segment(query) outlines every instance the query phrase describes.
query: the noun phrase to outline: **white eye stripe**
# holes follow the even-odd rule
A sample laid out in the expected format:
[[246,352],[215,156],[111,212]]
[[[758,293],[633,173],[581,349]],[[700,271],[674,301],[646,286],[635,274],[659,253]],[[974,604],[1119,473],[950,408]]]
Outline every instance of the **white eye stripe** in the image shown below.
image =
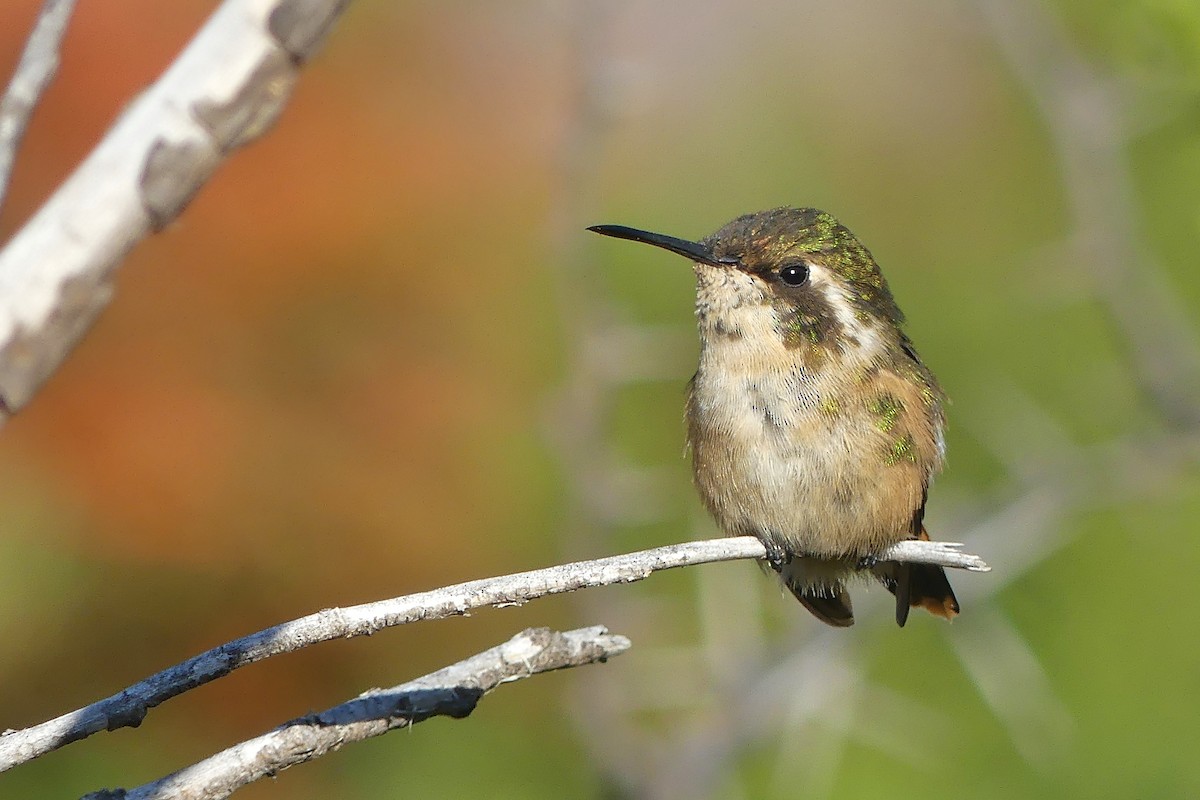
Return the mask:
[[820,290],[833,312],[842,329],[854,336],[867,354],[874,352],[881,344],[875,325],[865,324],[861,321],[857,310],[851,301],[844,283],[829,271],[818,264],[810,264],[810,279],[812,285]]

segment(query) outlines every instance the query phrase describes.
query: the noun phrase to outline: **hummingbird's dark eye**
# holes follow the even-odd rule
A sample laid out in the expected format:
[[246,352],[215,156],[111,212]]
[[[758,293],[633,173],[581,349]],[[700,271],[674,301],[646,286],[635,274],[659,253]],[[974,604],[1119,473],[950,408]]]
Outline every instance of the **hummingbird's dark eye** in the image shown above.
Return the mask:
[[780,280],[785,284],[789,286],[799,286],[807,280],[809,275],[809,269],[807,265],[801,262],[786,265],[781,268],[778,273]]

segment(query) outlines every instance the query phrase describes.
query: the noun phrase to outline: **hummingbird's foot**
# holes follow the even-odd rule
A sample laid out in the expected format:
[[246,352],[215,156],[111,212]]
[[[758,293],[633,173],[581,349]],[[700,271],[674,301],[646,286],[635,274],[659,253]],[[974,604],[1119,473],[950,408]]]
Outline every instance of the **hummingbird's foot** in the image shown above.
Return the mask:
[[776,542],[765,539],[762,542],[766,551],[765,561],[770,566],[772,570],[778,573],[782,572],[783,568],[792,560],[792,555]]
[[876,555],[872,554],[868,554],[859,559],[856,565],[856,570],[861,571],[870,569],[876,566],[879,561]]

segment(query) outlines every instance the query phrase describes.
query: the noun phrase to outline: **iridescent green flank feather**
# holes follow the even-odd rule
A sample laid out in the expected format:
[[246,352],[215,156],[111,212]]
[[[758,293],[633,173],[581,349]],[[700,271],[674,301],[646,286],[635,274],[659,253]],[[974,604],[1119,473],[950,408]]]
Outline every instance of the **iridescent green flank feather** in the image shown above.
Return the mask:
[[876,426],[880,431],[886,433],[893,429],[904,410],[903,402],[890,393],[884,393],[875,398],[868,406],[869,410],[877,417]]

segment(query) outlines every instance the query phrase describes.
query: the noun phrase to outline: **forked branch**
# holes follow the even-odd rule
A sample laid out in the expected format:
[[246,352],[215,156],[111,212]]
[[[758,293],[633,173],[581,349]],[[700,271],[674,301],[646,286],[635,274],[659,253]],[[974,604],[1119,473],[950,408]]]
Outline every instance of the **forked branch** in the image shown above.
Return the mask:
[[[103,730],[138,726],[151,708],[177,695],[221,677],[242,666],[328,640],[371,634],[388,627],[464,614],[477,608],[519,605],[539,597],[593,587],[640,581],[657,571],[696,564],[745,559],[764,559],[764,546],[754,537],[736,537],[682,543],[626,554],[468,582],[415,594],[343,608],[328,609],[246,636],[206,652],[156,674],[106,699],[40,724],[0,736],[0,772]],[[879,553],[879,560],[931,564],[985,572],[990,568],[976,556],[960,552],[959,545],[941,542],[907,541]]]
[[229,748],[158,781],[128,790],[105,790],[85,796],[84,800],[165,800],[178,797],[211,800],[226,797],[243,786],[297,764],[318,758],[348,743],[360,741],[399,728],[406,728],[435,716],[467,717],[482,697],[500,685],[549,671],[605,661],[631,647],[628,639],[596,626],[560,633],[544,628],[526,630],[507,642],[418,679],[387,689],[372,690],[341,705],[285,723],[272,731]]

